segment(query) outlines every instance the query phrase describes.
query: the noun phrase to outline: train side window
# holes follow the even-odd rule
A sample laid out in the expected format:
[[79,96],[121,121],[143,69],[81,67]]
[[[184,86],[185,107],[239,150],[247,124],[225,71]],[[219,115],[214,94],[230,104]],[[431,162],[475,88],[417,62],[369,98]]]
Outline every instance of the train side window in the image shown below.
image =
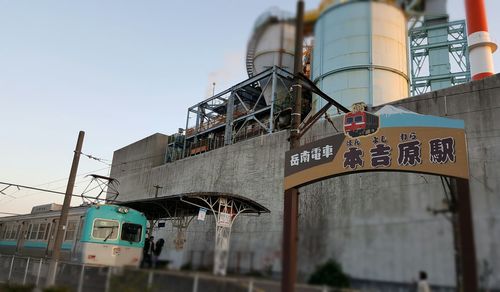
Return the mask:
[[31,240],[35,240],[37,239],[39,226],[41,224],[35,223],[37,224],[33,224],[32,227],[31,232],[29,238]]
[[30,234],[33,226],[32,224],[29,224],[28,229],[26,231],[25,235],[25,239],[29,239]]
[[76,227],[76,222],[75,220],[72,220],[68,221],[65,237],[64,241],[65,240],[73,240],[75,235]]
[[102,239],[106,240],[111,239],[117,239],[118,235],[119,222],[114,220],[96,219],[95,218],[93,226],[92,237],[98,239]]
[[9,239],[15,239],[16,233],[16,227],[18,227],[14,224],[10,225],[10,232],[8,238]]
[[45,238],[45,237],[47,230],[48,224],[46,223],[41,223],[40,225],[38,234],[37,239],[40,240],[44,240]]
[[17,239],[15,240],[19,239],[19,238],[21,235],[22,224],[17,224],[17,226],[14,239]]
[[0,224],[0,240],[2,239],[6,239],[5,238],[6,225],[4,224]]
[[6,240],[10,239],[10,235],[11,225],[9,224],[8,223],[5,227],[3,238],[8,239]]

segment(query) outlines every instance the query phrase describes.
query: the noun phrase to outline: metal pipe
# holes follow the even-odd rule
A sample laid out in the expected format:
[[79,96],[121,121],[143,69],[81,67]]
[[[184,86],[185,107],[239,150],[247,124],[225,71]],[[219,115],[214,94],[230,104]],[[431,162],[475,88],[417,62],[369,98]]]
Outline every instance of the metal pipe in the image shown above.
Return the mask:
[[41,272],[42,265],[43,263],[43,259],[40,259],[38,270],[37,275],[36,282],[35,286],[38,286]]
[[153,271],[150,270],[148,274],[148,279],[147,286],[148,290],[152,289],[153,281]]
[[497,45],[491,41],[490,34],[489,36],[484,0],[465,0],[466,16],[467,21],[468,41],[469,56],[471,73],[473,80],[479,80],[494,74],[494,67],[492,54],[496,51]]
[[274,65],[273,69],[272,80],[272,94],[271,92],[272,98],[270,111],[269,122],[269,128],[268,132],[271,133],[274,131],[274,111],[276,100],[276,96],[277,94],[276,89],[277,77],[276,68]]
[[14,261],[15,256],[13,254],[10,267],[8,278],[8,281],[10,281],[12,274],[13,267]]
[[108,267],[107,275],[106,277],[105,288],[105,292],[110,292],[111,282],[112,267]]
[[83,290],[83,285],[85,270],[85,264],[83,264],[81,268],[79,279],[78,288],[77,292],[82,292]]
[[26,283],[27,275],[30,261],[30,257],[28,257],[26,264],[26,265],[23,281],[23,285],[27,284]]
[[188,109],[186,121],[186,125],[184,131],[184,138],[183,145],[182,158],[186,158],[185,157],[187,138],[187,133],[189,124],[189,120],[190,112]]
[[194,277],[193,286],[193,287],[192,291],[194,292],[198,292],[198,285],[199,275],[197,272]]

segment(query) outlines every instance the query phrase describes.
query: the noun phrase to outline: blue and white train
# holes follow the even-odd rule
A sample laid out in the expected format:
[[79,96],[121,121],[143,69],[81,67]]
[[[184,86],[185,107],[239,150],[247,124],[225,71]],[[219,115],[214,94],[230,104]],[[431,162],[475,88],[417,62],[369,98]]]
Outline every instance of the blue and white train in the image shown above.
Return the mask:
[[[91,205],[70,208],[61,251],[61,260],[69,261],[93,265],[120,266],[139,266],[142,258],[142,250],[144,246],[147,220],[143,213],[126,207],[114,205]],[[53,248],[61,207],[57,203],[33,207],[31,214],[4,217],[0,217],[0,254],[13,254],[22,256],[43,257],[50,257]]]

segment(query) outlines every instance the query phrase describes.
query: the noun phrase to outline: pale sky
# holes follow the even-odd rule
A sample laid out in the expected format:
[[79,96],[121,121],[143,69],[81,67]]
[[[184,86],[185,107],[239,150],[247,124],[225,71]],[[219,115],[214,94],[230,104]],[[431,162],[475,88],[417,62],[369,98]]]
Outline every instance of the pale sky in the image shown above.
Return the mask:
[[[82,152],[111,161],[113,151],[157,132],[172,134],[180,127],[184,127],[187,108],[211,94],[212,82],[216,82],[216,93],[246,78],[245,59],[246,45],[256,18],[269,7],[274,6],[294,13],[296,2],[291,0],[213,1],[107,0],[66,1],[46,0],[0,0],[0,98],[2,109],[0,116],[0,181],[64,191],[79,130],[87,131]],[[29,213],[33,205],[62,201],[62,196],[10,188],[0,195],[0,212]],[[75,193],[79,194],[87,185],[86,173],[107,174],[110,168],[105,164],[82,156]],[[500,38],[500,22],[494,12],[500,10],[500,1],[486,0],[491,35],[496,43]],[[464,19],[463,0],[447,0],[451,20]],[[320,0],[306,1],[306,10],[317,7]],[[500,54],[495,54],[496,69],[500,70]],[[73,199],[73,205],[81,203],[80,199]]]

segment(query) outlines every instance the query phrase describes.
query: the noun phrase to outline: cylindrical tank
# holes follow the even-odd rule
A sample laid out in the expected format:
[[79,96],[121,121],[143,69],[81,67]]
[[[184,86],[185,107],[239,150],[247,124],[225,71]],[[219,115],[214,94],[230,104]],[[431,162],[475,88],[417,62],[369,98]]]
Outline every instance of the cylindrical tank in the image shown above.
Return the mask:
[[[403,12],[397,7],[387,3],[370,1],[348,1],[340,4],[334,4],[322,11],[315,25],[315,43],[312,62],[312,79],[320,89],[346,107],[358,102],[364,102],[368,105],[378,105],[403,98],[408,96],[407,39],[406,17]],[[313,110],[318,110],[326,103],[316,95],[313,99]],[[331,109],[332,113],[336,113],[336,109]]]
[[[253,32],[248,44],[247,51],[247,69],[249,77],[254,76],[268,69],[273,66],[278,66],[293,73],[295,27],[291,17],[288,13],[277,9],[273,9],[266,12],[257,19]],[[272,89],[270,84],[266,87],[268,83],[268,78],[259,82],[264,91],[264,97],[267,104],[270,104],[272,99],[271,93]],[[284,91],[279,86],[278,91]],[[283,94],[277,93],[278,98]]]

